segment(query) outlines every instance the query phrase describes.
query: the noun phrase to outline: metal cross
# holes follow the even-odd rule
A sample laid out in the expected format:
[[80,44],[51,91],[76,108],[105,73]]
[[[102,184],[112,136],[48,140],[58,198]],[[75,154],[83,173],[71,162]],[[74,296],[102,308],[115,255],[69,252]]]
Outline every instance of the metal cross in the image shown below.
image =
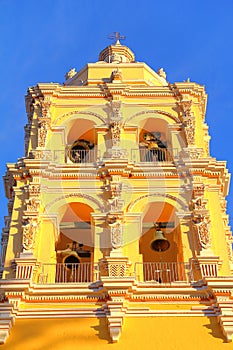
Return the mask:
[[114,32],[114,33],[109,35],[108,38],[112,40],[115,40],[115,45],[118,41],[122,40],[126,40],[124,39],[127,37],[120,35],[120,32]]

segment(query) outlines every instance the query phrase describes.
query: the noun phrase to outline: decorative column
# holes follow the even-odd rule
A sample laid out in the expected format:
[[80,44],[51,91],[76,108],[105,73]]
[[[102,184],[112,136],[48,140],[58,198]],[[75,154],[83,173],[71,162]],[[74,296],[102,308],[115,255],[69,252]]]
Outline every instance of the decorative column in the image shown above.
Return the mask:
[[106,221],[109,227],[111,240],[112,250],[110,253],[110,256],[120,257],[122,256],[123,234],[123,228],[124,214],[123,210],[124,202],[121,198],[122,192],[122,187],[123,185],[121,181],[121,176],[113,175],[109,184],[110,199],[108,199],[108,202],[110,209],[107,216]]
[[113,159],[117,159],[128,156],[127,155],[127,151],[122,149],[120,143],[121,145],[121,131],[123,118],[120,111],[121,107],[121,101],[117,100],[112,100],[110,103],[109,123],[109,127],[111,134],[112,143],[112,147],[110,151],[109,152],[111,158]]
[[37,259],[35,255],[35,247],[36,237],[38,233],[39,229],[39,211],[40,201],[39,197],[40,193],[40,184],[31,184],[25,187],[25,191],[29,193],[28,194],[29,199],[25,201],[26,205],[26,209],[23,216],[22,223],[22,252],[20,252],[19,256],[13,260],[16,265],[16,278],[25,279],[31,279],[33,275],[34,269],[36,265]]
[[193,183],[193,197],[191,207],[192,205],[193,217],[193,227],[196,234],[196,239],[199,245],[200,251],[200,255],[197,256],[197,260],[199,264],[201,272],[202,277],[213,277],[218,275],[218,269],[221,264],[219,257],[215,257],[211,249],[210,221],[210,215],[208,210],[206,207],[208,201],[204,197],[205,185],[202,183]]
[[204,149],[196,147],[195,138],[195,123],[196,125],[194,113],[191,110],[192,104],[192,100],[188,100],[182,99],[179,103],[180,108],[182,112],[182,116],[181,119],[183,124],[184,132],[186,137],[187,147],[183,147],[182,153],[184,160],[186,159],[190,161],[200,158],[204,153]]
[[49,107],[50,109],[51,102],[50,100],[45,98],[40,100],[41,111],[40,115],[38,119],[38,147],[40,148],[44,148],[46,144],[47,138],[48,129],[50,128],[51,118],[50,112]]

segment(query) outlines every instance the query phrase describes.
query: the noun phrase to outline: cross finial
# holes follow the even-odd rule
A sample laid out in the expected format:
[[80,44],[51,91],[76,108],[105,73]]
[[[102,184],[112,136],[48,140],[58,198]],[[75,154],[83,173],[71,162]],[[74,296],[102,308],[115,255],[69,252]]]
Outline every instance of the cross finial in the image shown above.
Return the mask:
[[120,43],[120,40],[125,40],[126,37],[121,35],[120,36],[120,32],[114,32],[114,33],[109,35],[108,38],[112,40],[115,40],[115,44]]

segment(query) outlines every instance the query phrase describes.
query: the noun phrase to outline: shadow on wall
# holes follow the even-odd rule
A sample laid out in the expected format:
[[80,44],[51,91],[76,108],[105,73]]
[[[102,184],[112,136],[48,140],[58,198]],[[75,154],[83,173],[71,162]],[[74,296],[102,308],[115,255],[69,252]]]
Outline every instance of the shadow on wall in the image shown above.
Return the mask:
[[228,343],[222,332],[219,324],[216,317],[208,317],[209,322],[210,323],[203,326],[209,330],[210,330],[209,334],[213,336],[215,338],[219,338],[223,340],[223,343]]
[[102,340],[106,340],[108,343],[112,343],[108,330],[107,321],[108,320],[104,317],[100,317],[99,319],[98,317],[99,324],[95,326],[91,326],[91,328],[98,332],[95,334],[98,338]]

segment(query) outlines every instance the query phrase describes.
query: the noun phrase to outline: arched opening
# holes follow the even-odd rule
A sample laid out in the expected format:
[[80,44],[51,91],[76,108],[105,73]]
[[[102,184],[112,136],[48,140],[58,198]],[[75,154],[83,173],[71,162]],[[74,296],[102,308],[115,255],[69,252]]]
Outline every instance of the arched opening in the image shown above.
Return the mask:
[[91,282],[93,277],[92,275],[93,267],[94,246],[93,233],[91,227],[91,214],[93,210],[89,205],[78,202],[72,202],[64,205],[60,208],[59,213],[60,213],[59,236],[58,240],[56,244],[57,263],[56,280],[59,282]]
[[[159,282],[170,282],[183,279],[183,255],[181,238],[180,227],[176,214],[176,208],[167,202],[150,202],[146,207],[144,211],[142,235],[139,242],[139,250],[143,257],[143,271],[145,280],[153,280]],[[159,241],[166,244],[164,244],[165,249],[159,248],[162,247],[159,243]]]
[[70,161],[74,163],[86,163],[93,162],[96,160],[95,123],[94,121],[81,118],[72,120],[67,127],[67,145],[66,147],[67,161]]
[[161,162],[164,161],[172,161],[173,157],[172,152],[170,140],[170,136],[168,132],[168,122],[160,118],[149,118],[142,120],[139,124],[139,141],[140,161],[145,162],[152,162],[157,161]]

